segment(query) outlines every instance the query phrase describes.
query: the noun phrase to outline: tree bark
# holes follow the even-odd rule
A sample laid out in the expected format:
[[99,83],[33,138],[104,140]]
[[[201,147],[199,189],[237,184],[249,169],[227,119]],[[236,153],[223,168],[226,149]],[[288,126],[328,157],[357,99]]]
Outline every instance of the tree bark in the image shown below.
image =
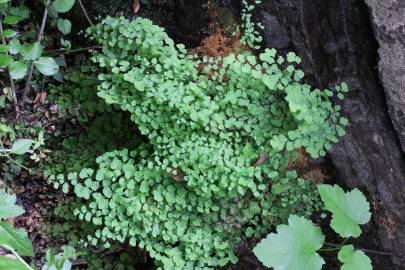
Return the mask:
[[369,0],[365,0],[369,7],[372,19],[372,23],[375,35],[379,44],[379,74],[387,97],[388,109],[391,118],[399,138],[403,152],[405,152],[405,0],[387,0],[383,1]]
[[329,156],[337,169],[338,181],[349,188],[357,187],[366,192],[372,204],[373,212],[373,219],[371,224],[365,228],[360,244],[362,248],[370,248],[394,252],[396,256],[382,256],[370,254],[376,269],[404,270],[405,260],[405,159],[404,155],[405,131],[404,52],[404,0],[369,0],[375,32],[381,47],[379,51],[381,60],[379,67],[382,83],[380,82],[377,69],[377,42],[373,33],[367,6],[362,0],[274,0],[264,2],[259,15],[265,27],[264,36],[266,47],[274,47],[283,52],[293,50],[303,58],[302,64],[308,81],[320,88],[330,87],[343,81],[347,82],[351,89],[346,100],[342,103],[344,113],[350,122],[346,136],[330,151]]

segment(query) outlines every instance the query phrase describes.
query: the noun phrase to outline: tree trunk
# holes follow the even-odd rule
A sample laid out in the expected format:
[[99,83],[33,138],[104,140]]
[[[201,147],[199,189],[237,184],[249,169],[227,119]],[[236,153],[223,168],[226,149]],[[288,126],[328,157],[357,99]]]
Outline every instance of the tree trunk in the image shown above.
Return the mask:
[[365,0],[369,7],[373,23],[374,32],[380,47],[378,51],[380,56],[379,67],[380,76],[387,98],[388,110],[393,123],[399,138],[403,152],[405,152],[405,0],[387,0],[383,1],[369,0]]
[[[351,188],[358,187],[367,193],[373,207],[373,222],[365,228],[360,244],[362,247],[394,252],[395,256],[383,256],[370,254],[377,269],[405,270],[405,159],[404,155],[405,135],[405,92],[404,88],[405,72],[405,33],[405,0],[368,0],[375,33],[375,38],[366,4],[361,0],[274,0],[264,2],[259,16],[265,27],[264,34],[266,47],[274,47],[282,51],[296,51],[303,59],[302,65],[309,81],[314,85],[320,88],[330,87],[345,80],[352,90],[342,105],[344,113],[350,121],[346,136],[330,151],[329,156],[337,169],[339,183]],[[379,79],[377,68],[378,48],[376,37],[379,43],[380,62],[379,67],[382,84]]]

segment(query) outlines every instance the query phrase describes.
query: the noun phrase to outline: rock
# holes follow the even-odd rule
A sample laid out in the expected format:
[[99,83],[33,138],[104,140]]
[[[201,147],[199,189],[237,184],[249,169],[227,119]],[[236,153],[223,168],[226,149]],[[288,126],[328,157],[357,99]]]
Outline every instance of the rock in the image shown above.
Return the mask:
[[[348,83],[351,90],[342,106],[344,114],[350,121],[346,136],[330,151],[329,156],[337,170],[338,182],[350,188],[358,187],[368,195],[373,207],[373,222],[364,228],[364,233],[358,244],[364,248],[394,252],[396,256],[384,256],[369,253],[377,269],[403,270],[405,263],[405,159],[399,138],[403,141],[404,115],[405,106],[398,106],[405,101],[404,82],[404,67],[403,57],[404,50],[400,48],[404,44],[403,25],[405,18],[403,10],[403,0],[393,1],[369,1],[374,20],[374,29],[380,44],[380,72],[383,82],[384,89],[379,79],[377,67],[377,43],[373,33],[367,6],[362,0],[335,0],[331,1],[317,0],[308,1],[302,0],[275,0],[264,2],[259,10],[259,17],[266,29],[264,33],[265,44],[269,47],[275,47],[284,52],[290,50],[295,51],[303,59],[302,65],[307,81],[319,88],[330,87],[343,81]],[[397,15],[402,13],[402,18]],[[384,42],[382,46],[380,39]]]

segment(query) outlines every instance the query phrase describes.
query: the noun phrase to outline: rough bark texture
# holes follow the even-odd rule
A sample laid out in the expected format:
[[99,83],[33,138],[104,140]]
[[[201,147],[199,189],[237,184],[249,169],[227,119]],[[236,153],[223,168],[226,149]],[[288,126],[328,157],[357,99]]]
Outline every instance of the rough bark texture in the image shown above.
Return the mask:
[[379,65],[379,73],[387,98],[389,112],[402,146],[402,151],[405,152],[405,0],[387,0],[383,1],[371,0],[365,0],[369,7],[372,19],[374,32],[380,47],[378,51],[380,56]]
[[340,182],[349,187],[357,187],[365,191],[372,202],[374,217],[371,225],[367,227],[360,243],[364,248],[371,248],[395,252],[396,256],[379,256],[370,254],[377,269],[382,270],[388,269],[401,270],[405,269],[405,178],[405,158],[398,138],[405,139],[403,132],[405,130],[404,111],[405,94],[404,89],[404,53],[403,49],[404,39],[404,4],[400,5],[398,1],[369,1],[374,20],[374,27],[381,49],[380,72],[387,95],[387,99],[378,78],[377,63],[377,44],[374,37],[366,4],[361,0],[275,0],[264,3],[260,13],[261,20],[265,26],[264,38],[267,47],[275,47],[282,51],[295,50],[303,59],[303,67],[309,81],[316,86],[322,88],[331,86],[345,80],[352,90],[343,104],[344,113],[349,119],[351,123],[346,136],[330,151],[330,157],[337,169]]

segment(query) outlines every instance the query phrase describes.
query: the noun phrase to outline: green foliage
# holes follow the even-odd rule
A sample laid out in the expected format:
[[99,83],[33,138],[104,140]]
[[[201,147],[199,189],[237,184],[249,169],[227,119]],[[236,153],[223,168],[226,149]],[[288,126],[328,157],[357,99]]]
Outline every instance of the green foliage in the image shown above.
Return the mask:
[[43,270],[69,270],[72,268],[72,264],[69,259],[75,259],[78,255],[75,249],[69,246],[64,246],[62,247],[63,251],[61,253],[57,254],[56,254],[50,249],[47,250],[46,255],[46,264],[40,269]]
[[53,8],[59,13],[65,13],[69,11],[73,6],[75,4],[75,0],[55,0],[52,5],[53,5]]
[[[58,211],[61,216],[73,221],[72,213],[87,226],[87,244],[107,248],[118,243],[125,243],[145,249],[162,269],[210,269],[236,262],[235,248],[248,228],[248,236],[261,236],[272,226],[284,221],[292,212],[306,217],[319,207],[316,191],[310,183],[298,177],[295,171],[287,171],[287,164],[302,146],[314,157],[320,157],[344,132],[345,119],[340,117],[340,108],[331,104],[332,90],[311,90],[310,86],[300,83],[304,74],[293,65],[301,60],[294,54],[276,57],[276,50],[267,50],[258,57],[248,52],[219,59],[209,58],[198,59],[188,55],[183,45],[176,45],[161,28],[142,18],[131,21],[121,18],[108,18],[87,30],[88,36],[102,47],[102,51],[94,54],[93,62],[99,66],[98,75],[98,89],[94,90],[95,80],[80,80],[74,94],[77,98],[54,95],[70,115],[74,110],[70,106],[76,103],[83,104],[96,93],[101,99],[93,98],[90,103],[80,108],[86,121],[106,107],[100,103],[108,104],[115,117],[118,108],[127,113],[144,138],[140,146],[114,148],[87,162],[90,166],[62,166],[60,173],[49,178],[56,188],[73,193],[77,197],[65,211]],[[103,132],[94,133],[90,147],[103,137]],[[120,131],[134,137],[137,133],[128,132],[130,125]],[[81,81],[87,81],[86,90],[81,93]],[[345,87],[335,90],[340,94]],[[87,77],[76,73],[76,77]],[[65,91],[62,85],[58,91]]]
[[91,167],[96,165],[95,159],[102,154],[116,149],[127,148],[136,148],[140,141],[139,133],[130,120],[129,116],[121,111],[114,109],[113,106],[107,104],[97,96],[97,82],[96,67],[85,62],[79,64],[80,68],[69,70],[63,75],[64,84],[56,86],[51,84],[49,91],[48,100],[58,105],[58,111],[63,117],[64,124],[69,123],[65,130],[62,125],[58,127],[66,138],[62,140],[55,136],[54,141],[50,142],[52,145],[62,141],[61,145],[55,150],[51,160],[49,160],[44,172],[45,176],[62,174],[68,171],[79,171],[84,167]]
[[11,223],[3,221],[0,221],[0,246],[5,246],[10,247],[17,251],[20,254],[24,256],[33,256],[33,249],[32,244],[25,230],[23,229],[15,229]]
[[20,206],[16,205],[16,196],[4,192],[0,192],[0,219],[14,218],[24,213],[24,208],[23,210]]
[[90,243],[90,235],[94,234],[98,227],[90,222],[77,222],[77,217],[73,216],[73,211],[81,205],[77,199],[68,198],[66,204],[58,206],[55,210],[55,215],[60,218],[53,224],[49,231],[50,237],[60,238],[62,235],[67,244],[76,248],[78,254],[86,260],[87,264],[87,270],[97,270],[101,269],[106,270],[133,270],[138,269],[135,264],[145,262],[144,255],[140,254],[139,250],[134,248],[130,249],[111,242],[111,245],[108,249],[98,245],[92,245],[90,249],[85,247]]
[[[0,191],[0,247],[1,247],[13,252],[17,256],[18,259],[7,258],[0,256],[0,264],[0,269],[7,269],[26,270],[28,269],[33,270],[16,254],[18,253],[24,256],[34,256],[33,247],[31,242],[25,230],[23,229],[15,229],[12,223],[4,220],[9,218],[13,218],[25,212],[20,206],[16,205],[16,199],[15,195],[11,195]],[[5,265],[11,268],[1,268],[1,267]]]
[[[314,270],[321,270],[324,261],[315,251],[335,251],[339,250],[338,258],[343,264],[340,270],[372,270],[370,258],[361,251],[357,250],[355,252],[353,245],[341,245],[336,248],[320,250],[324,243],[324,236],[319,228],[314,225],[311,221],[303,217],[298,217],[293,215],[289,216],[289,225],[278,225],[276,234],[270,234],[255,247],[254,253],[257,257],[265,266],[272,267],[276,270],[299,270],[303,269]],[[350,192],[346,193],[337,185],[332,186],[328,185],[319,185],[318,188],[326,209],[332,212],[333,216],[331,226],[334,231],[341,235],[348,235],[345,237],[358,237],[361,232],[359,225],[367,223],[370,219],[370,215],[368,203],[364,196],[359,190],[355,189]],[[347,239],[342,243],[346,243]]]
[[57,73],[59,69],[58,65],[54,59],[50,57],[41,57],[35,61],[34,62],[35,67],[44,75],[46,76],[50,76],[55,74]]
[[371,213],[369,211],[370,207],[368,202],[364,195],[357,189],[352,190],[351,192],[345,193],[342,188],[336,185],[332,186],[328,185],[319,185],[318,190],[327,210],[332,212],[332,216],[331,227],[342,237],[358,237],[361,233],[360,225],[368,223],[371,217]]
[[15,195],[11,195],[0,191],[0,246],[12,249],[18,251],[21,255],[26,256],[33,256],[33,248],[31,243],[28,237],[26,232],[22,229],[14,229],[11,223],[6,221],[1,221],[9,218],[13,218],[25,212],[20,206],[16,205],[16,199]]
[[71,30],[72,26],[71,22],[69,20],[65,19],[60,19],[60,17],[57,21],[57,26],[58,30],[62,32],[65,35],[69,34]]
[[[17,31],[17,24],[25,20],[29,17],[29,9],[23,5],[18,6],[12,5],[12,1],[6,1],[2,4],[0,4],[0,13],[6,16],[4,20],[0,21],[2,32],[0,33],[4,38],[0,52],[0,67],[9,69],[9,72],[12,79],[19,80],[24,78],[28,75],[29,65],[34,64],[38,71],[46,76],[54,75],[60,70],[53,58],[47,57],[41,57],[43,54],[43,48],[40,42],[30,40],[29,41]],[[47,65],[43,65],[45,61]]]
[[15,61],[11,63],[8,66],[11,78],[14,79],[19,80],[17,79],[22,79],[27,75],[28,71],[28,64],[24,62],[19,61]]
[[13,143],[11,150],[10,148],[10,153],[18,155],[22,155],[28,152],[30,149],[34,141],[30,139],[19,139]]
[[[0,163],[1,175],[4,180],[12,180],[15,176],[19,174],[22,168],[27,170],[32,173],[35,172],[23,165],[27,160],[28,157],[35,162],[39,162],[40,158],[39,156],[43,145],[44,147],[44,133],[42,129],[38,128],[30,128],[16,123],[7,125],[0,122]],[[16,139],[21,137],[25,139]]]
[[[47,0],[47,7],[49,11],[50,17],[50,21],[52,25],[56,25],[57,29],[64,35],[68,35],[71,31],[72,27],[72,22],[71,24],[70,20],[61,18],[60,16],[61,12],[62,14],[70,11],[73,7],[76,1],[77,0],[57,0],[53,1]],[[61,38],[61,43],[62,49],[69,49],[71,48],[66,48],[66,43],[70,43],[70,41],[62,39]]]
[[[17,205],[16,204],[16,196],[0,191],[0,247],[12,252],[15,258],[11,258],[3,256],[0,256],[0,269],[17,270],[35,270],[19,256],[26,256],[30,257],[34,256],[34,250],[31,241],[28,237],[27,232],[23,229],[15,229],[12,223],[4,220],[16,217],[24,213],[24,209]],[[64,245],[63,249],[63,253],[56,255],[55,256],[51,249],[46,252],[46,263],[42,269],[43,270],[71,270],[71,264],[69,259],[76,258],[77,254],[73,248]]]
[[316,226],[310,221],[302,217],[291,215],[288,220],[288,225],[278,225],[276,234],[273,233],[268,235],[266,239],[264,239],[254,248],[253,252],[265,266],[272,267],[276,270],[283,270],[287,269],[292,270],[312,270],[321,269],[324,262],[323,258],[316,252],[323,246],[325,238],[320,228]]
[[249,4],[247,0],[242,0],[242,26],[243,34],[240,40],[242,44],[246,45],[250,48],[255,49],[260,49],[260,45],[263,39],[258,29],[262,30],[265,27],[261,23],[257,23],[253,22],[253,11],[257,5],[261,4],[262,0],[255,0],[253,4]]
[[338,254],[338,258],[343,264],[341,268],[341,270],[372,270],[372,267],[370,258],[363,253],[365,252],[358,250],[354,250],[354,249],[353,245],[346,245],[341,248],[341,249]]
[[28,268],[26,264],[23,262],[22,261],[7,257],[3,256],[0,256],[0,269],[15,270],[32,270],[32,268]]

